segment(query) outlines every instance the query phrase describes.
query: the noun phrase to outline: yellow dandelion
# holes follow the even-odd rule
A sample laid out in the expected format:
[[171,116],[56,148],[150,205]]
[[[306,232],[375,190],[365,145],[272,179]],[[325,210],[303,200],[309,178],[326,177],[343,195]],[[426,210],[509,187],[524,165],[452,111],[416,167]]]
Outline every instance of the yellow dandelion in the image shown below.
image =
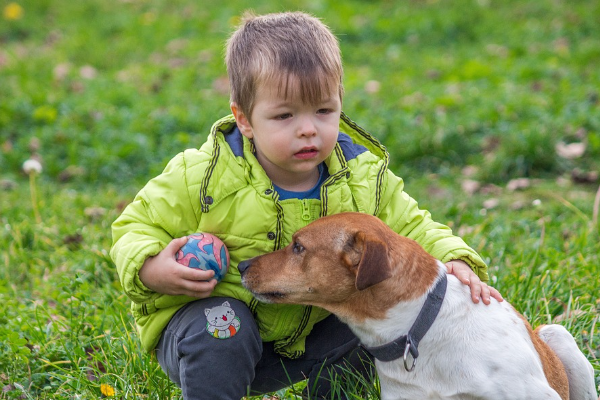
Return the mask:
[[107,384],[101,384],[100,388],[101,392],[104,396],[109,397],[115,396],[115,390],[111,385]]
[[12,2],[5,6],[3,10],[3,15],[4,19],[9,20],[16,20],[20,19],[23,15],[23,9],[19,4]]

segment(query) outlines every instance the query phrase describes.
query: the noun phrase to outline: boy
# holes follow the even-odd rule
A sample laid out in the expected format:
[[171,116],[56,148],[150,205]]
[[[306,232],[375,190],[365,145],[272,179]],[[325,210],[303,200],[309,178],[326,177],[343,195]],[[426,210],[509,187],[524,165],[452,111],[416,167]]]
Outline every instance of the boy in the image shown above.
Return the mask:
[[[171,160],[164,172],[146,185],[113,225],[114,244],[111,251],[124,289],[132,301],[132,307],[144,349],[156,352],[159,363],[171,379],[182,388],[184,399],[236,399],[245,395],[275,391],[308,377],[310,390],[322,398],[330,391],[329,375],[342,366],[352,366],[367,375],[358,341],[346,326],[323,310],[313,307],[261,304],[241,286],[237,265],[240,261],[284,247],[297,229],[324,215],[346,211],[358,211],[376,215],[397,232],[417,240],[426,250],[439,259],[471,289],[473,300],[489,303],[490,294],[501,300],[499,293],[480,281],[487,279],[486,266],[479,256],[445,226],[437,223],[403,191],[403,181],[387,169],[388,155],[383,145],[341,113],[343,72],[337,38],[317,19],[299,12],[259,16],[247,15],[228,41],[226,61],[231,87],[231,115],[216,122],[206,143],[198,150],[187,150]],[[174,254],[186,241],[185,236],[200,231],[213,233],[222,239],[230,251],[232,269],[217,286],[212,271],[193,270],[174,262]],[[216,335],[216,324],[226,327]]]

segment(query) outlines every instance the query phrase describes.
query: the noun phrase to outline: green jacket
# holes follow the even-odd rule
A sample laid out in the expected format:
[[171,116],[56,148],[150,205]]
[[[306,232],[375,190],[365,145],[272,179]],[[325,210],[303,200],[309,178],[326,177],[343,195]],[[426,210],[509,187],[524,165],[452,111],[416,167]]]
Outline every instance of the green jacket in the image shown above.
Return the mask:
[[112,226],[113,236],[112,258],[116,264],[122,287],[132,302],[131,306],[144,349],[151,351],[156,345],[164,328],[177,310],[195,298],[159,294],[145,287],[138,277],[138,272],[146,258],[158,254],[172,239],[197,232],[210,232],[222,239],[230,251],[231,267],[224,280],[216,286],[213,295],[237,298],[245,302],[254,314],[263,341],[275,341],[275,348],[280,354],[293,358],[303,355],[305,339],[315,324],[326,317],[329,313],[316,307],[259,303],[241,284],[237,265],[240,261],[285,247],[295,231],[322,216],[347,211],[358,211],[378,216],[399,234],[413,238],[435,257],[444,262],[454,259],[465,260],[482,279],[487,280],[487,268],[482,259],[447,227],[432,220],[428,211],[419,209],[416,202],[403,191],[403,181],[388,169],[388,155],[384,147],[373,137],[342,114],[338,142],[334,150],[325,162],[330,175],[321,187],[321,199],[291,199],[280,202],[271,182],[253,154],[252,143],[238,132],[232,115],[215,122],[207,141],[201,148],[186,150],[171,160],[162,174],[150,181],[139,193]]

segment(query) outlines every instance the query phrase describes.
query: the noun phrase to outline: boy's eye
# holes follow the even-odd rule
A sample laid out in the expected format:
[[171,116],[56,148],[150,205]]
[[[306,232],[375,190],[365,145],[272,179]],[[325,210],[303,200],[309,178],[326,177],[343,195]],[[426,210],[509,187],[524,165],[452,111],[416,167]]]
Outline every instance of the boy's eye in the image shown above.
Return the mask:
[[332,110],[324,108],[317,110],[318,115],[319,114],[328,114],[332,112]]
[[304,247],[300,244],[298,242],[294,242],[293,247],[293,251],[295,254],[299,254],[304,251]]
[[284,120],[290,118],[292,116],[291,113],[286,113],[278,115],[274,118],[277,120]]

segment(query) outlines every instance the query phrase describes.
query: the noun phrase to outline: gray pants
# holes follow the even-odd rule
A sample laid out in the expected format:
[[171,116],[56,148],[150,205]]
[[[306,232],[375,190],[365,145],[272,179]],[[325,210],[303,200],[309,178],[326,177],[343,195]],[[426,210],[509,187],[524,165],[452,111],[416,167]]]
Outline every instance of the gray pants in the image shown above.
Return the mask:
[[272,343],[262,342],[255,322],[251,313],[244,303],[234,299],[213,297],[189,303],[176,313],[164,331],[156,350],[158,361],[170,379],[182,389],[184,399],[239,399],[247,395],[257,395],[275,391],[307,378],[311,398],[346,398],[342,395],[329,393],[331,376],[344,376],[344,372],[349,370],[366,377],[367,383],[373,376],[373,368],[368,355],[358,346],[359,342],[347,326],[332,315],[316,325],[306,340],[306,354],[294,360],[280,356],[274,352]]

